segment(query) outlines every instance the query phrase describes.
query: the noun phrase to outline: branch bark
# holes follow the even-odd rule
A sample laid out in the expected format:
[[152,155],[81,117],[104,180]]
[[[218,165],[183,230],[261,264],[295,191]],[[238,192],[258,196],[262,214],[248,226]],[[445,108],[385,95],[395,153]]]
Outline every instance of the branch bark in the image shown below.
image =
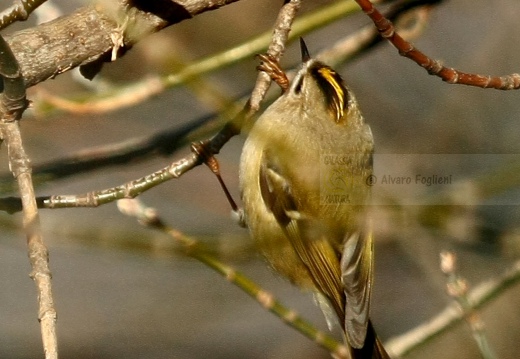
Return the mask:
[[39,311],[38,318],[40,322],[43,345],[46,359],[57,359],[56,312],[53,299],[51,281],[51,273],[49,268],[48,251],[43,241],[38,210],[35,197],[31,174],[31,162],[24,149],[19,126],[19,121],[28,104],[26,98],[24,81],[15,58],[4,39],[0,36],[0,74],[4,87],[3,93],[0,97],[0,138],[6,142],[9,161],[9,167],[18,184],[22,204],[24,229],[27,238],[28,254],[32,268],[31,276],[37,285]]
[[[168,26],[207,11],[216,9],[240,0],[156,0],[152,1],[140,0],[105,0],[79,9],[73,13],[44,24],[6,36],[6,40],[19,63],[27,88],[79,66],[90,65],[84,68],[86,74],[93,76],[100,68],[103,62],[110,61],[110,54],[115,45],[111,35],[119,32],[123,35],[122,44],[126,50],[147,35],[159,31]],[[121,26],[127,21],[126,27]]]
[[34,10],[48,0],[27,0],[16,3],[16,2],[10,7],[0,12],[0,30],[8,26],[12,23],[16,21],[25,21]]

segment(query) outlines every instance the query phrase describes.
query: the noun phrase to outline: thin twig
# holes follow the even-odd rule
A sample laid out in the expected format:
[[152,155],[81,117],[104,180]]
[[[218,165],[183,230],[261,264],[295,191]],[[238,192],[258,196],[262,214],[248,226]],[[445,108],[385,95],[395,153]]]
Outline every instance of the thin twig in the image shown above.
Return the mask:
[[[384,40],[373,25],[366,25],[351,35],[344,37],[331,46],[318,53],[315,57],[321,61],[334,68],[365,54],[370,50],[381,44]],[[438,5],[445,0],[402,0],[391,6],[385,14],[388,19],[397,23],[397,27],[404,38],[410,40],[420,36],[424,29],[428,18],[427,16],[434,6]],[[412,26],[403,27],[398,24],[402,16],[407,16],[413,10],[415,19]]]
[[[188,82],[192,79],[224,68],[249,58],[266,50],[272,35],[272,31],[267,31],[234,47],[193,62],[175,73],[160,77],[151,77],[116,88],[112,88],[104,93],[96,94],[94,98],[79,101],[58,96],[45,91],[40,91],[35,103],[36,112],[40,107],[46,111],[54,109],[78,114],[93,113],[102,113],[116,110],[138,104],[166,90]],[[360,7],[353,0],[333,2],[295,20],[288,39],[289,42],[318,28],[358,12]],[[362,30],[355,36],[348,36],[350,47],[354,38],[355,40],[354,48],[343,46],[340,54],[334,55],[328,64],[332,66],[345,61],[364,50],[377,44],[381,41],[377,31],[372,25]],[[387,14],[388,18],[393,19],[413,8],[420,6],[435,5],[444,0],[404,0],[398,2]]]
[[[204,162],[198,153],[194,152],[192,154],[152,174],[120,186],[100,191],[95,191],[82,195],[63,195],[38,198],[38,205],[43,208],[90,207],[94,207],[123,198],[132,198],[151,188],[168,180],[178,177]],[[207,149],[207,153],[216,154],[229,139],[239,133],[243,122],[251,118],[258,109],[263,98],[270,84],[270,77],[263,73],[259,73],[257,81],[250,99],[242,110],[233,120],[229,122],[215,135],[211,139],[201,142]],[[300,5],[300,0],[291,0],[283,6],[279,13],[276,23],[271,44],[268,51],[274,58],[279,58],[284,48],[292,22]],[[16,208],[15,199],[7,198],[5,202],[9,207],[10,211]]]
[[[244,123],[251,120],[260,107],[260,104],[264,98],[271,83],[271,79],[269,75],[261,71],[258,74],[257,79],[250,97],[243,110],[223,127],[223,129],[210,139],[206,141],[201,142],[206,148],[207,152],[213,154],[218,154],[221,148],[234,136],[239,134]],[[285,2],[278,14],[273,31],[271,42],[267,50],[267,54],[274,59],[279,60],[285,49],[285,45],[288,39],[292,24],[301,5],[301,0],[290,0]],[[200,155],[196,160],[201,161]]]
[[446,275],[447,281],[447,293],[456,300],[460,307],[471,330],[473,336],[478,346],[483,359],[494,359],[497,357],[493,352],[485,334],[485,325],[476,309],[474,309],[468,297],[469,286],[466,280],[457,273],[456,266],[456,257],[454,253],[450,251],[445,251],[440,253],[441,263],[441,270]]
[[7,146],[10,169],[18,184],[22,201],[24,229],[27,237],[28,253],[32,268],[31,277],[37,285],[39,310],[38,317],[40,322],[45,358],[54,359],[58,357],[58,349],[56,331],[56,312],[52,295],[51,276],[48,260],[48,251],[43,241],[38,211],[32,182],[30,160],[23,147],[19,124],[20,117],[28,104],[25,95],[25,85],[16,60],[5,40],[0,35],[0,74],[3,79],[4,91],[1,98],[0,111],[1,116],[0,125],[0,133]]
[[[260,108],[260,104],[264,97],[271,83],[271,79],[269,75],[263,72],[259,72],[251,96],[243,110],[243,113],[238,115],[230,122],[216,135],[210,140],[209,146],[214,154],[218,153],[221,147],[232,137],[240,132],[243,123],[251,119]],[[279,12],[273,31],[271,41],[266,52],[273,58],[279,60],[285,49],[285,45],[288,40],[291,27],[301,3],[301,0],[291,0],[286,2]]]
[[[33,166],[33,181],[36,187],[40,184],[101,169],[105,167],[124,164],[130,162],[135,163],[152,157],[159,156],[167,157],[180,148],[187,145],[193,141],[211,135],[222,126],[223,121],[212,115],[200,118],[183,126],[159,132],[150,136],[130,139],[121,142],[85,149],[61,158],[38,165]],[[21,204],[16,202],[13,198],[0,198],[0,211],[6,211],[12,213],[21,210]],[[7,174],[0,176],[0,193],[8,193],[13,191],[12,176]]]
[[48,208],[53,209],[60,208],[83,207],[97,207],[104,204],[110,203],[116,200],[127,198],[133,198],[156,186],[172,179],[176,179],[199,164],[196,153],[189,157],[177,161],[162,169],[144,177],[129,182],[119,186],[103,190],[95,191],[80,195],[58,195],[47,197],[38,197],[37,199],[39,208]]
[[[80,174],[108,166],[119,165],[131,161],[135,163],[156,155],[169,156],[176,150],[193,140],[193,134],[201,125],[206,129],[205,133],[210,133],[221,121],[216,114],[211,114],[186,125],[181,128],[175,128],[147,137],[128,140],[118,143],[84,150],[56,160],[33,167],[33,180],[37,183],[43,181],[48,182],[57,179]],[[341,40],[332,46],[316,54],[316,58],[334,66],[354,57],[364,50],[380,43],[381,39],[373,26],[366,26],[356,33]],[[389,10],[388,17],[395,18],[416,6],[424,5],[425,1],[406,1],[398,4]],[[13,213],[21,210],[21,203],[14,197],[0,198],[0,211]],[[0,176],[0,193],[11,191],[10,184],[10,178]],[[109,189],[80,196],[93,199],[100,193],[107,193]],[[45,200],[50,197],[41,197],[38,202],[46,209]],[[327,17],[325,13],[320,13],[319,18]],[[416,27],[421,27],[423,18]],[[123,187],[131,187],[131,182]],[[142,182],[142,178],[135,181]],[[77,201],[85,204],[89,202]],[[235,102],[240,102],[246,99],[242,99]],[[418,35],[416,30],[414,36]],[[425,2],[430,5],[430,1]]]
[[520,88],[520,74],[516,73],[499,77],[467,73],[443,66],[440,61],[432,59],[416,48],[412,44],[405,40],[396,32],[392,22],[383,16],[372,4],[369,0],[355,0],[366,14],[371,18],[382,37],[386,39],[398,50],[400,55],[409,58],[427,71],[431,75],[438,76],[444,81],[450,84],[461,84],[484,88],[492,88],[502,90],[511,90]]
[[[404,334],[389,340],[385,345],[389,353],[393,357],[402,357],[417,349],[443,333],[447,332],[456,325],[461,323],[465,318],[465,313],[461,311],[458,303],[453,302],[438,314],[427,322],[419,326]],[[481,283],[468,293],[467,297],[472,309],[477,310],[481,309],[509,289],[520,282],[520,261],[518,261],[500,275],[492,279]]]
[[27,20],[30,14],[39,6],[46,2],[48,0],[15,0],[13,5],[8,8],[4,10],[0,14],[0,30],[5,28],[11,24],[17,21],[23,21]]
[[[227,67],[249,58],[266,50],[274,33],[270,30],[229,49],[203,58],[188,65],[177,72],[165,76],[148,78],[116,88],[112,88],[106,93],[96,94],[95,98],[79,101],[61,97],[42,91],[35,103],[36,109],[50,107],[72,113],[101,113],[111,111],[138,104],[168,89],[188,82],[192,79]],[[288,39],[292,40],[309,32],[319,26],[324,26],[329,23],[354,13],[359,12],[359,8],[353,0],[336,2],[328,5],[300,18],[295,21]]]
[[326,334],[318,330],[294,311],[281,304],[272,294],[264,290],[245,275],[231,267],[221,262],[213,256],[202,249],[200,245],[196,239],[187,236],[174,228],[167,225],[160,217],[157,210],[151,207],[147,207],[138,200],[135,199],[131,200],[122,200],[118,202],[118,207],[121,212],[126,215],[137,218],[140,223],[148,227],[159,230],[168,235],[179,245],[185,254],[197,260],[211,268],[256,300],[260,305],[274,314],[287,324],[315,342],[339,359],[345,359],[349,358],[349,351],[345,346]]

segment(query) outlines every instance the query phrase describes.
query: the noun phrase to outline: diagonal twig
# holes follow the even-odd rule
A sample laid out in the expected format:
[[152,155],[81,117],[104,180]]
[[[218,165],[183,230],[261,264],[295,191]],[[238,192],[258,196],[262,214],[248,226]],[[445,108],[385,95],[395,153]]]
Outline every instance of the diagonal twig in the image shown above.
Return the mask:
[[[460,323],[465,319],[466,315],[460,308],[459,304],[455,302],[448,306],[437,315],[425,323],[403,334],[388,341],[385,345],[392,357],[403,357],[418,348]],[[472,310],[477,310],[483,307],[520,282],[520,261],[517,261],[501,274],[495,278],[483,282],[477,285],[466,295]]]
[[502,90],[511,90],[520,88],[520,74],[516,73],[499,77],[486,75],[467,73],[443,66],[440,62],[429,57],[419,50],[413,45],[401,37],[395,30],[394,25],[377,10],[369,0],[355,0],[366,14],[374,23],[381,36],[389,41],[398,50],[400,55],[410,59],[426,70],[429,74],[440,77],[444,81],[450,84],[461,84],[484,88],[490,88]]
[[[221,126],[221,120],[212,115],[202,117],[180,127],[176,127],[148,136],[129,139],[119,142],[85,149],[45,163],[33,165],[33,181],[36,187],[42,183],[48,183],[52,181],[101,169],[106,167],[143,161],[149,158],[159,156],[169,156],[183,146],[187,145],[196,138],[202,138],[203,135],[208,136]],[[8,193],[14,190],[10,174],[1,174],[0,179],[0,193]],[[9,207],[4,198],[0,198],[0,211],[4,210],[10,212]],[[204,130],[200,129],[204,125]]]
[[32,183],[30,159],[25,152],[22,141],[19,125],[19,121],[28,104],[25,95],[25,84],[15,57],[5,40],[0,35],[0,74],[3,79],[4,91],[1,97],[0,106],[0,136],[7,145],[10,170],[17,181],[22,202],[23,212],[23,224],[27,239],[28,253],[32,268],[31,277],[37,285],[39,310],[38,317],[40,323],[44,350],[46,359],[56,359],[58,354],[56,330],[56,312],[52,295],[51,276],[48,260],[48,251],[43,241],[38,211]]
[[[102,94],[98,94],[93,98],[81,101],[60,97],[47,92],[41,91],[35,107],[50,107],[71,113],[100,113],[112,111],[131,106],[147,100],[166,90],[188,82],[196,77],[208,74],[252,57],[265,50],[271,41],[272,31],[266,31],[238,45],[195,61],[176,72],[163,76],[156,76],[144,79],[112,89]],[[320,26],[324,26],[329,23],[359,11],[359,6],[352,0],[332,3],[300,17],[295,21],[291,29],[290,39],[294,39]]]
[[187,236],[166,224],[159,215],[157,210],[146,206],[138,200],[134,199],[132,200],[122,200],[118,202],[118,208],[124,214],[135,218],[143,225],[153,229],[159,230],[171,237],[181,248],[185,254],[201,262],[215,271],[253,298],[263,307],[277,316],[284,322],[304,335],[331,353],[338,359],[345,359],[349,358],[348,349],[343,345],[325,333],[321,332],[294,311],[288,308],[281,303],[270,293],[264,290],[245,275],[222,262],[202,249],[199,242],[195,239]]
[[483,359],[495,359],[496,357],[490,345],[485,332],[485,326],[478,311],[473,307],[468,295],[469,287],[468,282],[457,273],[456,260],[456,256],[454,252],[448,251],[444,251],[440,253],[441,265],[441,271],[445,274],[447,281],[447,293],[456,300],[460,307],[460,310],[464,313],[465,319],[469,326],[473,337],[477,344]]
[[[193,168],[203,163],[203,159],[197,151],[152,174],[137,180],[129,182],[123,185],[106,190],[90,192],[80,196],[72,195],[42,197],[38,199],[38,205],[43,208],[88,207],[94,207],[123,198],[133,198],[148,189],[173,178],[177,178]],[[270,84],[271,80],[267,74],[260,72],[250,98],[241,112],[230,121],[215,135],[211,139],[200,142],[206,149],[206,153],[217,154],[228,140],[239,133],[244,122],[251,119],[258,110]],[[282,6],[275,24],[272,40],[267,52],[274,58],[279,59],[284,49],[293,20],[300,5],[300,0],[291,0]],[[5,198],[3,202],[4,208],[11,212],[19,210],[15,198]]]
[[[123,142],[85,150],[57,160],[33,167],[35,182],[43,181],[47,182],[57,178],[62,178],[113,165],[142,160],[154,155],[169,155],[182,146],[187,144],[188,138],[194,130],[203,125],[207,128],[208,120],[212,123],[217,122],[213,119],[218,114],[212,114],[188,124],[184,127],[163,132],[144,138],[129,140]],[[75,196],[67,196],[41,197],[37,198],[40,208],[50,208],[79,207],[84,206],[93,207],[119,199],[127,197],[135,197],[144,191],[173,178],[177,178],[177,175],[169,175],[171,169],[178,165],[174,163],[150,175],[113,188],[97,191]],[[317,58],[329,63],[336,65],[349,59],[364,49],[375,45],[381,38],[377,36],[377,32],[373,26],[367,26],[356,33],[341,40],[331,48],[316,54]],[[394,18],[417,6],[432,5],[440,0],[420,0],[418,1],[406,1],[398,4],[389,10],[388,17]],[[11,213],[21,211],[21,204],[18,198],[12,197],[0,198],[0,211]],[[0,192],[9,192],[9,183],[6,178],[0,176]],[[319,14],[322,18],[326,14]]]
[[[150,136],[136,139],[126,140],[122,142],[88,149],[42,164],[33,166],[34,179],[37,184],[40,178],[46,182],[102,168],[108,166],[143,160],[151,156],[172,154],[175,150],[187,144],[193,132],[202,126],[209,131],[208,127],[214,128],[220,121],[216,119],[218,114],[214,113],[198,119],[180,128],[176,127]],[[373,26],[365,26],[357,32],[342,39],[336,44],[316,54],[316,58],[334,67],[364,53],[365,50],[379,44],[382,40]],[[311,17],[302,17],[294,22],[291,32],[291,36],[302,33],[305,24],[311,27],[326,20],[331,20],[338,8],[333,4],[312,14]],[[387,18],[395,19],[418,6],[424,9],[426,4],[428,8],[433,4],[443,0],[407,0],[397,4],[388,11]],[[9,188],[5,176],[0,176],[0,192],[8,192]],[[223,54],[230,54],[238,51],[243,45],[225,51],[209,58],[221,57],[228,58]],[[81,109],[85,104],[95,108],[96,103],[88,102],[81,104]],[[242,102],[246,100],[245,94],[233,102]],[[0,210],[8,208],[2,205],[5,199],[0,199]],[[407,33],[413,32],[416,37],[419,31],[407,29]],[[183,78],[179,72],[169,76]],[[109,97],[110,103],[117,102],[116,98]],[[194,76],[201,73],[188,72]],[[200,69],[197,64],[192,66]],[[249,56],[255,52],[248,52]],[[154,86],[147,86],[148,90]],[[251,90],[246,93],[251,94]],[[268,100],[272,100],[272,95]],[[121,103],[115,105],[119,107]],[[192,68],[191,64],[187,67]]]

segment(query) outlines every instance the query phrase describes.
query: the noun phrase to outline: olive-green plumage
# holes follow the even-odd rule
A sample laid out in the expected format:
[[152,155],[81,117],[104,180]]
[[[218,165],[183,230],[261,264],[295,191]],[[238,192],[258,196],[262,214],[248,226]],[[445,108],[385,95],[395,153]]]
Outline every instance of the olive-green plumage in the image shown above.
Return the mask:
[[335,71],[322,63],[312,59],[306,59],[287,90],[259,118],[251,129],[243,149],[240,166],[240,185],[246,221],[252,236],[272,267],[299,287],[311,289],[325,296],[339,319],[354,359],[389,358],[376,336],[369,319],[370,292],[372,283],[373,249],[371,233],[367,227],[364,209],[370,190],[366,181],[372,173],[373,138],[369,126],[365,124],[354,95]]

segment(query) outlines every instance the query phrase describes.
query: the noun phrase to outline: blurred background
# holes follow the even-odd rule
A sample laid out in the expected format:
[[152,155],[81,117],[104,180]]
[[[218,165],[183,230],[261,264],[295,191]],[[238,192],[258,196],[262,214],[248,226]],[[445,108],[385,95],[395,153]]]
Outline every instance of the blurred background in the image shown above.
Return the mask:
[[[448,85],[402,57],[386,43],[337,68],[354,91],[376,140],[376,177],[391,172],[415,178],[416,174],[454,175],[459,186],[414,188],[411,200],[408,187],[374,186],[374,223],[376,235],[376,274],[372,306],[373,323],[384,341],[428,321],[451,302],[439,264],[439,251],[452,250],[457,254],[459,271],[472,286],[501,274],[519,257],[520,245],[518,174],[513,170],[520,161],[520,93]],[[179,253],[166,235],[142,228],[134,219],[121,215],[113,203],[94,209],[42,210],[41,215],[46,243],[49,247],[58,320],[59,353],[62,358],[330,358],[328,353],[287,326],[213,271]],[[229,206],[214,176],[202,165],[177,180],[170,181],[145,193],[141,198],[147,204],[158,209],[168,223],[205,243],[220,259],[236,267],[321,328],[327,330],[321,313],[309,293],[303,293],[272,273],[255,249],[247,233],[231,219]],[[22,128],[27,151],[37,165],[81,150],[149,135],[182,126],[214,112],[215,108],[199,98],[189,87],[176,87],[134,106],[104,113],[75,115],[60,111],[44,112],[36,108],[23,119]],[[146,38],[114,63],[104,65],[98,79],[120,86],[151,76],[170,74],[190,62],[241,43],[271,28],[281,4],[277,0],[241,1],[212,12],[205,13]],[[461,71],[501,75],[520,71],[517,59],[520,50],[517,0],[451,0],[433,8],[422,35],[413,41],[424,52]],[[0,213],[1,238],[0,245],[0,358],[30,358],[42,356],[34,285],[28,276],[30,270],[20,216]],[[111,187],[147,175],[190,153],[185,147],[170,157],[157,157],[141,162],[116,166],[37,186],[37,194],[78,194]],[[515,287],[481,310],[488,339],[498,359],[516,358],[520,343],[520,288]],[[411,353],[407,358],[481,358],[468,326],[464,323]],[[258,61],[252,58],[203,78],[224,95],[235,98],[253,87]],[[304,36],[311,53],[325,49],[370,21],[360,12]],[[94,94],[72,71],[30,89],[29,96],[37,105],[41,90],[64,97]],[[231,139],[219,156],[223,178],[238,201],[238,162],[244,137]],[[281,65],[288,67],[298,64],[300,57],[297,43],[289,44]],[[81,1],[54,0],[53,4],[65,14],[85,4]],[[304,2],[301,15],[332,2]],[[7,33],[34,25],[35,18],[8,28]],[[8,173],[6,150],[1,149],[0,171]],[[378,160],[377,154],[387,155],[397,161]],[[6,8],[11,2],[0,2]]]

